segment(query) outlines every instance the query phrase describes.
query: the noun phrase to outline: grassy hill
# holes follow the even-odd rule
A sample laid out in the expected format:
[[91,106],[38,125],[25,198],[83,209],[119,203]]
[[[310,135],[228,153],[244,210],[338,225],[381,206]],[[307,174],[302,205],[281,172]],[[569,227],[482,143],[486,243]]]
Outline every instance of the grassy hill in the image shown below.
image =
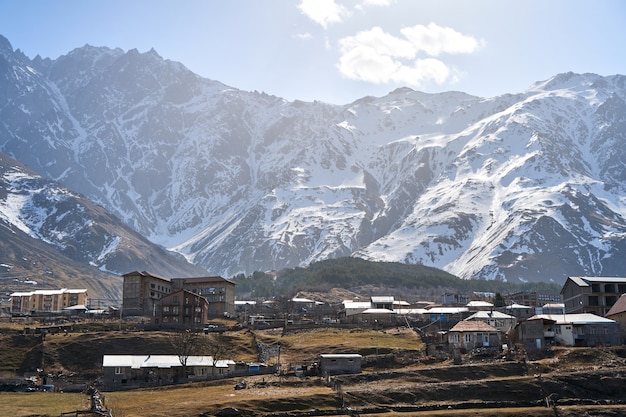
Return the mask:
[[395,262],[377,262],[349,257],[342,257],[313,263],[306,267],[288,269],[274,273],[256,272],[250,276],[240,275],[232,278],[237,284],[237,294],[241,297],[255,297],[292,296],[301,291],[327,291],[333,288],[341,288],[366,295],[383,294],[398,294],[409,295],[419,298],[438,298],[444,292],[470,293],[474,291],[487,292],[498,292],[506,294],[522,291],[559,292],[562,285],[536,282],[523,283],[509,283],[500,281],[464,280],[437,268],[414,264],[407,264]]

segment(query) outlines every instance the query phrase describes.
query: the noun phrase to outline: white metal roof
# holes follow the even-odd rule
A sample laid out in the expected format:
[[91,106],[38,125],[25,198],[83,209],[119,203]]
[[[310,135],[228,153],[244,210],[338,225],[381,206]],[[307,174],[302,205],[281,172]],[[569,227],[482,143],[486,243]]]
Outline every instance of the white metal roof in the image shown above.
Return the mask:
[[466,307],[434,307],[426,310],[427,314],[455,314],[464,312],[468,312],[468,308]]
[[467,318],[466,320],[479,319],[487,319],[491,318],[496,319],[515,319],[515,317],[501,312],[495,311],[478,311]]
[[571,324],[575,325],[594,324],[612,324],[616,323],[616,321],[606,318],[590,313],[580,313],[576,314],[545,314],[532,316],[527,320],[542,319],[554,320],[557,324]]
[[362,310],[362,314],[393,314],[395,313],[391,310],[382,308],[370,308],[363,311]]
[[471,301],[468,303],[467,304],[468,307],[493,307],[493,304],[489,302],[476,300],[478,301]]
[[[178,355],[103,355],[103,367],[129,367],[134,369],[147,368],[169,368],[182,366]],[[213,358],[210,356],[189,356],[187,360],[187,366],[191,367],[196,366],[213,366]]]
[[323,358],[334,359],[332,358],[339,359],[347,359],[362,358],[362,355],[358,354],[320,354],[320,357]]
[[374,303],[393,303],[394,301],[394,296],[372,296],[371,298],[371,302]]

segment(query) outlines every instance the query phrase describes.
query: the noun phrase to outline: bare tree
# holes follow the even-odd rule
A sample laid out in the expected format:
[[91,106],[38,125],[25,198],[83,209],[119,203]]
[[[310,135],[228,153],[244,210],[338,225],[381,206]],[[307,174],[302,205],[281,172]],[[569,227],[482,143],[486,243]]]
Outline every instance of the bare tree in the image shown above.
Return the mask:
[[212,358],[214,368],[218,361],[222,359],[227,349],[226,340],[225,336],[220,332],[215,332],[208,334],[203,343],[203,351],[206,351]]
[[183,367],[183,371],[185,376],[187,375],[187,364],[188,358],[198,352],[199,348],[199,341],[201,334],[188,329],[171,334],[170,341],[180,362]]

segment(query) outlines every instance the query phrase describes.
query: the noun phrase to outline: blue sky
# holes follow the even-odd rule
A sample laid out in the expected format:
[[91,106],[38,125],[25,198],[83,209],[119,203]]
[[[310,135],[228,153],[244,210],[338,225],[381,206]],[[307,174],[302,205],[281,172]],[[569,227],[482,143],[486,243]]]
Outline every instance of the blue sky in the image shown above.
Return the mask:
[[0,0],[0,33],[31,59],[37,55],[54,59],[86,44],[144,52],[153,48],[164,58],[180,62],[199,75],[240,89],[262,91],[291,100],[318,100],[336,104],[346,104],[367,95],[382,96],[399,87],[406,86],[426,92],[457,90],[484,97],[523,91],[533,83],[563,72],[590,72],[603,75],[626,74],[626,0],[306,0]]

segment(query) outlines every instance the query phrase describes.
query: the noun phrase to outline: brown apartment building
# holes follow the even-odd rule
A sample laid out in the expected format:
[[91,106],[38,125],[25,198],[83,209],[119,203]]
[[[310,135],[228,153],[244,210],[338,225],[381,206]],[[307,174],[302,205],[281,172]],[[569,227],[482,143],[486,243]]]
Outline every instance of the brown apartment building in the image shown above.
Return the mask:
[[175,292],[185,290],[204,298],[208,303],[207,312],[208,316],[234,315],[235,283],[231,281],[218,276],[183,278],[165,278],[145,271],[141,272],[135,271],[123,275],[124,280],[123,289],[123,316],[137,316],[148,317],[156,323],[157,319],[162,316],[162,300]]

